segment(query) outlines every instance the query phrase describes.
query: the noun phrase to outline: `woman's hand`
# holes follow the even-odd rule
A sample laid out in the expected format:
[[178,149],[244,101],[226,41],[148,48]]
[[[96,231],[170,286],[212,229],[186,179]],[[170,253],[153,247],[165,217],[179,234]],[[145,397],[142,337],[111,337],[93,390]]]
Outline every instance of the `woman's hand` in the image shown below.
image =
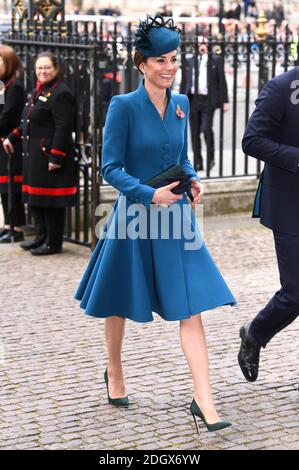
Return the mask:
[[13,154],[14,152],[14,147],[8,138],[7,138],[3,141],[3,145],[2,143],[4,149],[7,154]]
[[204,193],[204,189],[202,184],[197,180],[193,179],[192,182],[191,192],[194,199],[193,202],[193,204],[197,204],[201,202],[201,199]]
[[175,194],[170,190],[175,187],[179,184],[179,180],[168,185],[158,188],[155,192],[152,201],[153,202],[158,205],[163,206],[168,206],[176,202],[177,200],[182,199],[183,195]]
[[53,171],[58,169],[61,168],[61,165],[49,162],[48,167],[48,171]]

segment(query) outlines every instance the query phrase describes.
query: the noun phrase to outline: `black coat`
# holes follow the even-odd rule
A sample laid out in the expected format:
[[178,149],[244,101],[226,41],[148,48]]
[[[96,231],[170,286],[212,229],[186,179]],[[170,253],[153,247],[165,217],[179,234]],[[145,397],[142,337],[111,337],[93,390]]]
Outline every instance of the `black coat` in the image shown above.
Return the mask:
[[[212,108],[216,109],[220,107],[220,98],[221,91],[220,87],[221,83],[221,76],[222,74],[223,86],[223,102],[228,104],[228,93],[227,84],[224,73],[221,69],[221,65],[220,58],[216,56],[212,56],[212,62],[211,85],[207,87],[211,92],[211,98]],[[187,95],[190,95],[192,87],[193,71],[195,64],[195,60],[196,59],[192,58],[187,61],[185,75],[183,78],[181,85],[180,92]]]
[[299,134],[298,130],[299,114],[299,67],[295,67],[269,81],[263,88],[256,102],[256,107],[248,122],[242,142],[243,152],[265,162],[262,183],[257,194],[254,210],[254,216],[260,215],[262,224],[275,231],[299,237],[299,219],[298,215],[299,193]]
[[[24,105],[25,91],[24,93],[23,80],[20,78],[13,78],[5,83],[4,93],[1,97],[0,106],[0,193],[7,193],[8,189],[8,157],[2,146],[2,142],[13,129],[19,124]],[[12,157],[12,173],[14,177],[14,192],[21,192],[22,178],[22,168],[21,145],[20,143],[15,146],[15,151]]]
[[[53,207],[63,207],[73,205],[77,191],[76,168],[74,158],[74,146],[72,138],[74,115],[74,98],[68,86],[60,78],[56,78],[44,86],[40,91],[34,90],[25,105],[20,126],[13,131],[8,137],[13,144],[23,139],[23,200],[32,206]],[[48,166],[49,161],[61,165],[58,170],[49,171]]]

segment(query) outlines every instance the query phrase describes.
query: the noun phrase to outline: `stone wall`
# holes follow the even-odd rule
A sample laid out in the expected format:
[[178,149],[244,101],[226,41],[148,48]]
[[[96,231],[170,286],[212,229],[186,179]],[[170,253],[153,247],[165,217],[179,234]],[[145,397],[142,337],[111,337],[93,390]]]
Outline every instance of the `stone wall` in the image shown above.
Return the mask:
[[[205,194],[203,200],[204,216],[229,214],[243,212],[248,212],[252,210],[256,189],[259,181],[255,178],[243,177],[245,178],[233,178],[209,181],[204,181]],[[101,186],[100,199],[101,203],[114,203],[118,193],[113,187],[106,185]],[[197,211],[200,211],[199,206]]]

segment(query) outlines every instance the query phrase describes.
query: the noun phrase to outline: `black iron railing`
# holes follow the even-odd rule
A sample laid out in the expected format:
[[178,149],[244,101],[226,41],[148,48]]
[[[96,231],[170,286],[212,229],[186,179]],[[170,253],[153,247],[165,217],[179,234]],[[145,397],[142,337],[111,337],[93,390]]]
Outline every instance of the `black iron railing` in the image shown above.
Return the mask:
[[[14,47],[22,60],[25,72],[25,85],[28,92],[33,88],[35,83],[34,62],[36,55],[43,50],[50,50],[56,55],[66,81],[73,91],[76,101],[76,116],[74,126],[74,133],[80,178],[79,189],[76,206],[68,211],[66,233],[66,239],[79,243],[89,244],[95,241],[95,209],[100,201],[100,187],[103,183],[101,173],[102,132],[110,99],[115,94],[126,93],[136,88],[140,79],[132,61],[134,25],[115,22],[73,21],[65,24],[27,21],[13,22],[11,32],[5,36],[5,42]],[[204,31],[204,39],[200,39],[203,31],[199,24],[192,28],[183,24],[181,45],[179,51],[180,71],[173,87],[174,92],[179,91],[186,78],[186,65],[189,58],[194,58],[195,64],[198,63],[198,45],[201,40],[207,44],[208,54],[208,78],[212,73],[212,57],[217,56],[221,64],[220,85],[220,108],[216,111],[214,120],[215,146],[215,158],[216,164],[211,171],[208,165],[200,175],[208,179],[252,176],[258,176],[260,169],[260,163],[242,154],[241,147],[241,139],[259,90],[268,79],[298,64],[298,42],[286,26],[282,37],[275,28],[266,36],[258,39],[249,24],[245,30],[240,31],[237,26],[229,36],[224,30],[215,37],[212,33],[212,25]],[[225,114],[222,106],[224,99],[224,80],[228,82],[229,111]],[[209,114],[213,112],[211,107],[213,90],[210,79],[208,89]],[[211,142],[211,126],[209,127],[205,156],[209,153]],[[195,82],[195,94],[198,90],[198,83]],[[190,145],[190,158],[192,162],[192,149]],[[198,78],[197,69],[194,75]]]

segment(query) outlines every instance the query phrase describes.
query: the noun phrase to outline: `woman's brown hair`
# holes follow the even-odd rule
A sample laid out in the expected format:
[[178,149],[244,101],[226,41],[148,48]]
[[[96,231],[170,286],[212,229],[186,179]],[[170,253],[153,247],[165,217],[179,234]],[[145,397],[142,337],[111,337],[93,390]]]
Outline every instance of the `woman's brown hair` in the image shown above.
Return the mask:
[[146,62],[147,61],[147,57],[140,51],[136,49],[134,53],[133,60],[134,64],[140,73],[143,74],[143,73],[139,68],[141,64]]
[[14,76],[19,77],[23,70],[21,62],[15,51],[12,47],[5,45],[0,45],[0,55],[3,61],[4,67],[4,71],[2,76],[0,76],[0,79],[5,82]]

